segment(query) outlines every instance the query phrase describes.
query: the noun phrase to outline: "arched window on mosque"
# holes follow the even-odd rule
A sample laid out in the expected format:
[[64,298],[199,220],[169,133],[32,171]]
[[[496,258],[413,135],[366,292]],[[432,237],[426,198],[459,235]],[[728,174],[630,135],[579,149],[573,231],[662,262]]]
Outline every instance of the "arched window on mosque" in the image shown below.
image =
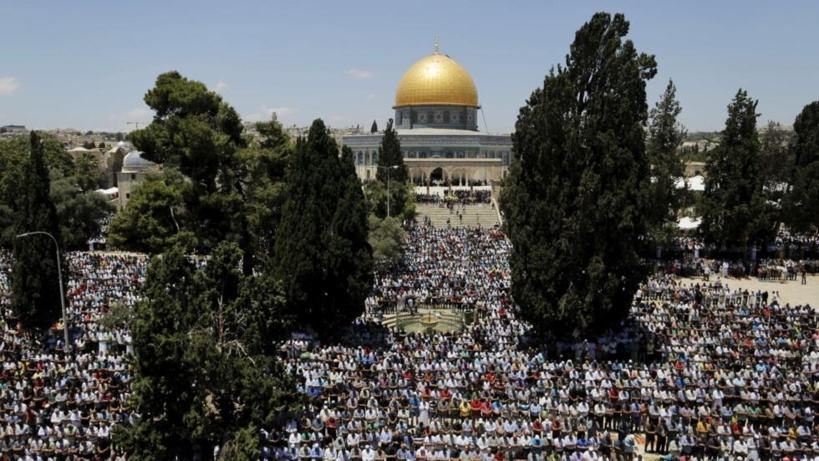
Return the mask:
[[378,163],[378,153],[377,151],[373,151],[371,152],[372,158],[372,163],[373,165],[377,165]]

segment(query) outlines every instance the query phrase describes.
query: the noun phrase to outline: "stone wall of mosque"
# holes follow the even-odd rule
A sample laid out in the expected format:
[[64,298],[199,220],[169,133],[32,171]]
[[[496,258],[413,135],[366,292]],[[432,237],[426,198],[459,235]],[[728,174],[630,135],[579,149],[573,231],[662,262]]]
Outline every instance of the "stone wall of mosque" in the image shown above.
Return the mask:
[[[509,135],[489,135],[468,132],[463,134],[417,135],[399,135],[405,162],[413,177],[428,178],[434,170],[442,169],[445,177],[449,177],[448,172],[452,172],[453,176],[459,175],[472,180],[488,181],[502,179],[507,173],[513,158],[511,139]],[[375,177],[378,161],[378,151],[381,140],[381,135],[346,136],[342,142],[353,150],[356,170],[360,178],[365,182]]]
[[395,111],[395,127],[399,129],[426,128],[444,128],[477,131],[478,127],[477,123],[478,117],[477,108],[473,107],[440,105],[432,105],[430,106],[414,106],[397,108]]

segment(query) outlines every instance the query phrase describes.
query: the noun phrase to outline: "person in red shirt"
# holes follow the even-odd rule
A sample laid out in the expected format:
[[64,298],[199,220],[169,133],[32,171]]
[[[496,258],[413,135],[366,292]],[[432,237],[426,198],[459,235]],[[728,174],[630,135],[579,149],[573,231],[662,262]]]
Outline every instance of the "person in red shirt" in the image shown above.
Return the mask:
[[471,417],[474,419],[478,418],[480,416],[481,406],[481,401],[476,397],[474,397],[470,402]]

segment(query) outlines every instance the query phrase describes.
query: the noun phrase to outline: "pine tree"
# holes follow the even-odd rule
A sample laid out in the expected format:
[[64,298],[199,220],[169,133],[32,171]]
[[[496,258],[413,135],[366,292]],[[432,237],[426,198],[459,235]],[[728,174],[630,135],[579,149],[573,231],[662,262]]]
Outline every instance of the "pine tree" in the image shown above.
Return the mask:
[[541,331],[548,330],[560,337],[577,337],[615,327],[628,313],[633,294],[649,270],[641,256],[648,225],[650,170],[645,148],[644,127],[647,120],[646,81],[656,74],[654,57],[638,53],[630,40],[625,40],[630,25],[621,14],[598,13],[578,30],[565,64],[554,69],[546,76],[543,88],[535,90],[520,112],[512,139],[515,156],[508,185],[503,192],[502,203],[507,217],[506,226],[515,250],[510,259],[513,295],[521,307],[521,316]]
[[685,191],[676,188],[676,182],[684,176],[684,165],[679,148],[687,133],[677,120],[682,109],[676,98],[676,86],[670,80],[664,93],[649,114],[649,137],[646,150],[652,166],[652,200],[651,227],[655,240],[664,245],[670,243],[676,233],[677,227],[677,216],[683,201]]
[[728,108],[728,115],[719,146],[712,150],[707,160],[705,188],[701,202],[702,223],[700,229],[707,242],[732,251],[743,252],[751,245],[768,243],[775,235],[776,225],[772,208],[767,204],[764,192],[765,180],[762,167],[760,142],[756,127],[758,114],[756,112],[757,102],[748,96],[747,92],[740,89]]
[[374,134],[378,132],[378,126],[376,120],[374,120],[372,125],[371,128],[371,134]]
[[794,230],[800,232],[807,232],[819,228],[819,101],[814,101],[804,107],[794,122],[794,138],[793,148],[794,164],[791,179],[791,190],[787,199],[787,206],[786,223]]
[[[12,278],[12,293],[11,308],[24,329],[42,332],[52,326],[61,314],[61,298],[60,291],[66,289],[58,283],[58,264],[66,268],[62,254],[57,255],[54,241],[46,235],[35,234],[14,239],[14,262]],[[39,135],[33,130],[30,135],[30,153],[23,171],[23,180],[20,184],[15,227],[15,235],[33,232],[45,232],[51,234],[59,245],[61,237],[56,208],[49,195],[50,185],[49,174],[44,157],[43,144]]]
[[176,169],[188,179],[181,190],[182,200],[189,217],[187,229],[194,238],[200,251],[208,252],[222,241],[239,241],[245,256],[243,266],[245,273],[251,274],[255,260],[255,250],[249,229],[247,205],[250,201],[245,192],[244,166],[237,153],[247,146],[242,122],[237,112],[216,93],[208,90],[204,84],[184,77],[177,72],[168,72],[158,76],[155,85],[144,97],[145,102],[155,113],[151,124],[130,134],[131,140],[147,159]]

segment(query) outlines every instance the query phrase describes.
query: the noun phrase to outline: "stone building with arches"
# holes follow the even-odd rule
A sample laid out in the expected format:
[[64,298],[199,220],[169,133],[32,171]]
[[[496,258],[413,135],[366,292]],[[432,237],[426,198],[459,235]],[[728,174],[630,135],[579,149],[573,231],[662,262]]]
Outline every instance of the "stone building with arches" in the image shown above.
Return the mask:
[[[451,57],[439,53],[437,43],[435,53],[414,63],[398,83],[394,107],[394,125],[402,147],[404,160],[411,182],[418,185],[449,185],[453,186],[488,185],[493,181],[504,178],[512,161],[512,144],[510,135],[489,135],[478,131],[478,119],[480,108],[476,86],[470,74]],[[342,142],[353,150],[357,173],[364,182],[375,178],[378,162],[378,150],[383,134],[376,133],[367,135],[346,135]]]

